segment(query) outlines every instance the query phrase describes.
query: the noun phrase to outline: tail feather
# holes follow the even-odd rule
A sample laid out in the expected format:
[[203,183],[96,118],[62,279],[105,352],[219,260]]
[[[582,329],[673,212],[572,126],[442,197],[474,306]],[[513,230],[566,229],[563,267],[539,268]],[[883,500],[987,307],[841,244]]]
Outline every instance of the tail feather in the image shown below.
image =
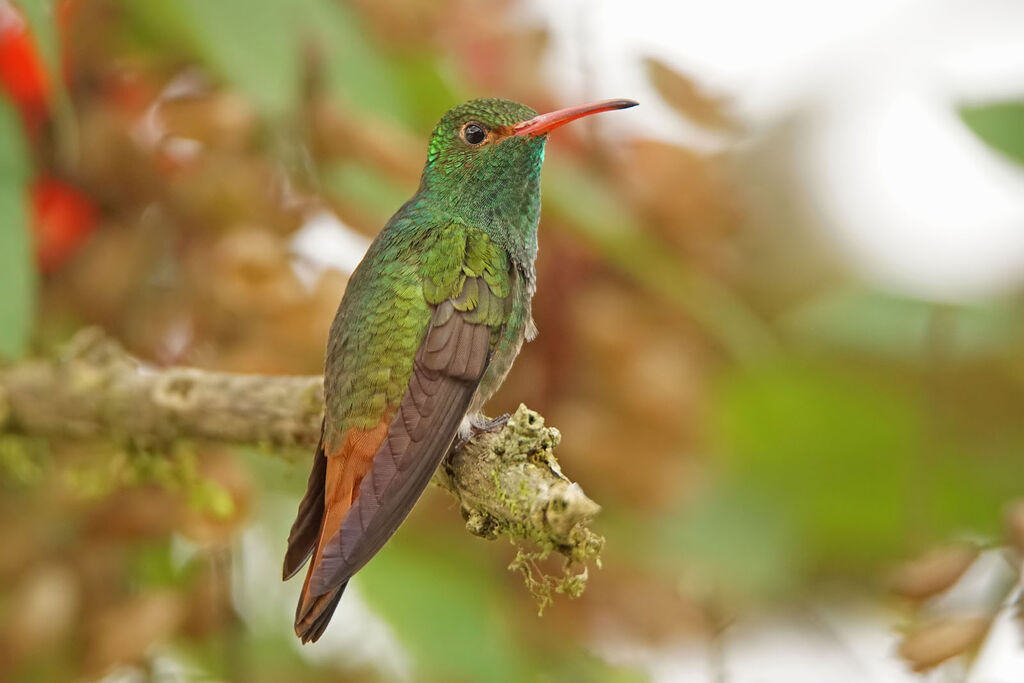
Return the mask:
[[320,441],[317,448],[307,485],[307,490],[299,506],[296,518],[289,533],[288,544],[282,571],[283,580],[288,580],[299,571],[313,552],[319,535],[325,508],[324,496],[327,466],[327,460],[324,449],[323,426]]
[[315,641],[322,635],[335,610],[347,583],[347,577],[339,578],[337,584],[318,587],[315,595],[311,583],[323,561],[322,550],[341,527],[363,477],[372,467],[374,456],[387,433],[390,415],[385,414],[373,429],[348,429],[344,435],[332,437],[329,427],[323,429],[311,473],[306,494],[299,506],[298,514],[290,534],[283,570],[285,579],[295,574],[311,556],[296,613],[295,630],[304,643]]
[[295,629],[296,635],[301,639],[303,644],[310,642],[315,642],[321,637],[332,617],[347,586],[347,582],[323,595],[313,597],[309,596],[307,587],[305,587],[296,612]]
[[[296,574],[317,550],[318,539],[323,532],[325,505],[325,489],[327,470],[327,459],[324,448],[324,431],[322,426],[321,438],[316,451],[305,494],[299,506],[296,518],[289,534],[288,545],[283,565],[283,579],[287,580]],[[309,590],[310,579],[315,563],[315,559],[309,568],[296,611],[295,631],[304,643],[317,641],[323,634],[339,602],[347,583],[323,595],[311,596]]]

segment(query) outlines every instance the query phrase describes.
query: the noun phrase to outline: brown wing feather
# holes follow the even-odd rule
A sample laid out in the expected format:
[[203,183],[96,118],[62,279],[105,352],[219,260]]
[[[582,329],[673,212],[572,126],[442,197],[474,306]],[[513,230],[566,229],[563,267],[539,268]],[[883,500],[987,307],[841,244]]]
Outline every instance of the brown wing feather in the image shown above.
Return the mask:
[[324,459],[324,473],[321,483],[320,496],[322,511],[317,523],[317,531],[312,552],[313,558],[307,573],[296,612],[295,630],[305,643],[319,638],[330,619],[345,587],[344,582],[323,593],[310,592],[311,580],[323,560],[321,550],[340,525],[358,492],[361,482],[372,466],[375,455],[386,436],[391,417],[387,413],[377,426],[370,430],[348,429],[340,439],[333,439],[328,426],[321,440],[325,448],[330,448],[333,442],[340,441],[341,445]]
[[455,310],[450,300],[434,308],[431,325],[414,361],[413,374],[405,394],[366,476],[362,478],[357,496],[338,526],[329,527],[337,530],[330,539],[319,546],[320,557],[311,570],[310,593],[314,596],[329,596],[341,586],[375,554],[398,528],[426,486],[454,438],[486,367],[490,351],[491,330],[486,324],[469,322],[467,313]]

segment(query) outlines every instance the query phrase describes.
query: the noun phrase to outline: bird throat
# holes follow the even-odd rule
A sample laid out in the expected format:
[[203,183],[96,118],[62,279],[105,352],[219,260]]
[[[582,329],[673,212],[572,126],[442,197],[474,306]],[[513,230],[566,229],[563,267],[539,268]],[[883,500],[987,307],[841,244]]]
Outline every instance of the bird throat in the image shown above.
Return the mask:
[[528,266],[530,273],[537,251],[537,229],[539,221],[541,196],[540,179],[546,139],[522,137],[503,140],[485,153],[430,163],[425,167],[418,193],[410,203],[417,209],[442,212],[450,220],[456,220],[485,231],[492,240],[503,247],[512,259],[522,267]]

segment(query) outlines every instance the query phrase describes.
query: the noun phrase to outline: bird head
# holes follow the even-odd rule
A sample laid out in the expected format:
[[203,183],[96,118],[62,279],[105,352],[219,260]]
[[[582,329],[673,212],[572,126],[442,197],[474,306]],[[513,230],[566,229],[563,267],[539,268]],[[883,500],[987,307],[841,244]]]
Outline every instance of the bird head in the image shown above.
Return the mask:
[[573,120],[596,113],[635,106],[632,100],[610,100],[568,108],[540,115],[525,105],[504,99],[476,99],[455,107],[445,114],[435,128],[431,137],[421,187],[444,198],[444,204],[456,215],[485,227],[496,220],[507,222],[509,211],[517,212],[529,219],[539,210],[539,178],[548,133]]

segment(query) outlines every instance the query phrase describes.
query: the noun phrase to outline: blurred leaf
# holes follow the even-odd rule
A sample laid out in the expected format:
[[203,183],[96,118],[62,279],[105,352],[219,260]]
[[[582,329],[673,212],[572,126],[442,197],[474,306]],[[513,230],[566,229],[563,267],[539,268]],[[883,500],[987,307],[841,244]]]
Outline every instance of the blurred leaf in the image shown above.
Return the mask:
[[[63,75],[65,71],[62,56],[62,47],[60,39],[58,9],[54,0],[21,0],[18,4],[22,8],[42,57],[49,77],[47,81],[50,113],[53,125],[57,151],[61,160],[71,168],[78,162],[78,128],[72,101],[68,93]],[[75,8],[67,8],[68,12],[73,12]]]
[[710,588],[715,594],[730,593],[739,598],[777,596],[800,584],[805,575],[805,567],[798,539],[782,505],[766,495],[766,491],[735,485],[728,485],[708,491],[661,521],[657,555],[685,573],[691,590],[701,593]]
[[280,8],[273,2],[246,3],[241,0],[225,0],[211,4],[200,0],[150,0],[141,3],[130,0],[120,0],[135,38],[148,49],[198,58],[211,66],[213,70],[254,99],[264,110],[274,114],[284,113],[296,100],[299,76],[297,47],[293,31],[287,30],[288,22],[282,22]]
[[984,439],[972,433],[959,434],[955,425],[923,409],[928,404],[895,380],[797,359],[743,369],[723,380],[711,402],[709,421],[711,441],[723,458],[724,489],[738,488],[754,499],[780,507],[782,518],[792,524],[800,547],[814,567],[857,573],[954,534],[967,532],[998,537],[1004,505],[1018,495],[1024,475],[1024,430],[1017,427],[989,427]]
[[972,435],[939,436],[927,461],[931,521],[937,533],[961,532],[966,529],[993,538],[1001,533],[1005,505],[1021,494],[1020,482],[1024,480],[1024,458],[1019,457],[1024,450],[1024,430],[1020,425],[1006,426],[993,425],[984,440]]
[[783,326],[803,339],[845,349],[877,354],[908,360],[918,360],[927,357],[929,330],[938,314],[946,317],[949,338],[944,340],[944,352],[957,357],[977,356],[1000,351],[1018,339],[1020,331],[1019,314],[1011,305],[995,303],[941,308],[930,302],[902,298],[875,291],[855,288],[826,292],[788,314],[782,321]]
[[[51,75],[61,73],[60,49],[56,25],[56,19],[54,11],[54,0],[20,0],[16,3],[23,11],[39,50],[46,65],[47,70]],[[60,79],[52,79],[57,85],[61,83]]]
[[989,146],[1018,163],[1024,164],[1024,102],[1014,102],[1010,101],[983,105],[960,107],[960,116],[969,128]]
[[710,424],[712,439],[723,456],[727,482],[755,492],[758,500],[774,500],[795,527],[800,545],[819,560],[837,562],[850,570],[900,553],[909,526],[908,495],[917,484],[915,466],[923,446],[921,438],[923,418],[917,405],[896,386],[868,379],[853,373],[791,359],[744,370],[724,380],[712,402]]
[[298,102],[303,75],[303,60],[314,54],[322,59],[329,88],[356,109],[403,120],[407,112],[407,101],[390,62],[372,42],[359,17],[345,4],[328,0],[266,0],[254,3],[249,0],[148,0],[144,4],[125,0],[123,4],[133,19],[137,30],[196,55],[251,98],[272,117],[288,114]]
[[151,51],[162,52],[175,56],[199,52],[191,15],[184,5],[178,0],[149,0],[145,2],[136,2],[132,0],[120,0],[120,5],[127,19],[128,36],[138,42],[139,46]]
[[405,534],[399,533],[358,576],[357,580],[368,601],[388,621],[415,659],[419,668],[418,680],[469,681],[525,681],[528,662],[518,649],[501,591],[493,573],[482,571],[477,562],[454,546],[438,547],[437,536],[430,542],[412,538],[407,525]]
[[195,44],[204,58],[239,88],[253,97],[258,104],[272,115],[283,115],[298,101],[301,53],[298,33],[300,16],[289,4],[279,0],[256,2],[249,0],[178,0],[185,11],[196,39]]
[[420,131],[428,131],[433,128],[441,114],[455,104],[466,100],[471,97],[460,90],[457,83],[452,83],[447,70],[442,70],[436,60],[427,55],[411,55],[393,61],[407,105],[408,113],[406,120],[411,130]]
[[726,109],[724,102],[705,93],[689,78],[659,59],[648,57],[643,60],[649,78],[656,89],[666,103],[689,120],[701,126],[727,132],[738,130],[739,125]]
[[330,164],[323,172],[324,182],[328,190],[345,200],[371,211],[381,225],[407,200],[408,188],[400,188],[392,179],[364,164],[349,162]]
[[14,357],[22,355],[26,351],[32,330],[36,293],[36,275],[31,245],[30,229],[27,208],[27,183],[30,171],[28,158],[18,118],[5,100],[0,100],[0,227],[0,290],[0,357]]
[[302,39],[314,41],[324,60],[328,88],[355,109],[380,116],[385,119],[410,124],[408,99],[397,77],[395,68],[372,39],[361,19],[348,4],[329,0],[301,0],[297,3],[286,0],[276,0],[283,3],[289,12],[303,16]]

